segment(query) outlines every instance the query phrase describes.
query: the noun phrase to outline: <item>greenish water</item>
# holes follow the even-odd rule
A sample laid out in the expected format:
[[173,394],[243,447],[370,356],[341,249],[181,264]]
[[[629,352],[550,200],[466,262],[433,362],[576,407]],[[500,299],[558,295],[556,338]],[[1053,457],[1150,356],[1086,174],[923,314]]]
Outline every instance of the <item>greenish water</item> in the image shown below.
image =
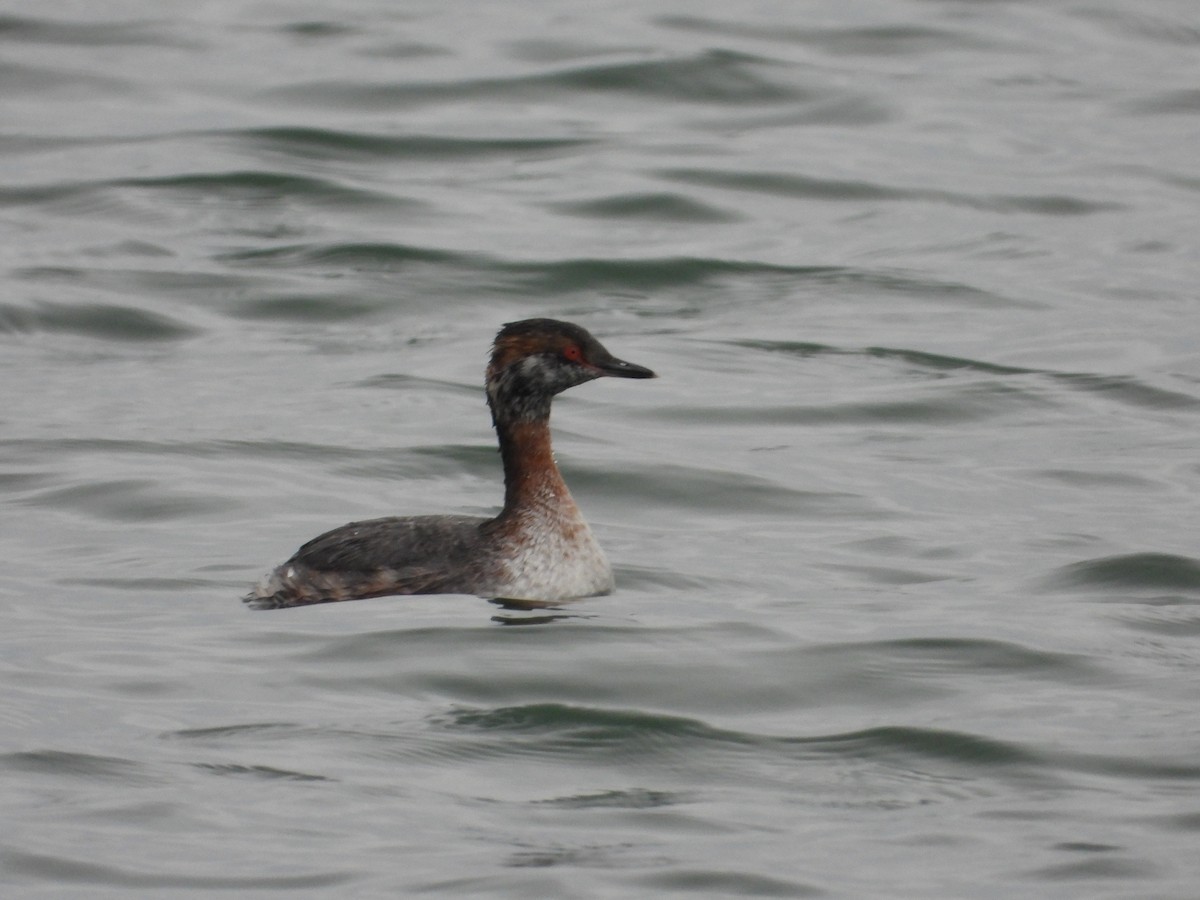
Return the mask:
[[[356,2],[333,7],[217,2],[176,8],[134,0],[104,7],[0,4],[0,577],[0,886],[5,897],[247,896],[643,897],[647,896],[1193,898],[1200,811],[1200,535],[1197,96],[1200,20],[1190,2],[753,4],[427,5]],[[488,514],[501,499],[499,466],[480,386],[487,345],[501,322],[542,314],[577,321],[659,380],[587,384],[557,402],[554,427],[561,468],[618,571],[615,594],[531,613],[460,596],[395,598],[250,614],[237,600],[248,584],[314,534],[358,517],[439,512]]]

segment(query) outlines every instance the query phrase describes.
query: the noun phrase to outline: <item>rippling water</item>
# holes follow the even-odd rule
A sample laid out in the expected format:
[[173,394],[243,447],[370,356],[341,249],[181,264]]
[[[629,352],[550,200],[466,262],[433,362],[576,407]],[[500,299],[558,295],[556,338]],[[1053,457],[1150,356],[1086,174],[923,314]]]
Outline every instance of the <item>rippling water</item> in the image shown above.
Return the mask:
[[[644,896],[1192,898],[1200,875],[1200,547],[1200,375],[1197,12],[1191,0],[1020,2],[441,4],[0,4],[0,424],[2,673],[0,884],[6,897],[214,895],[575,897]],[[556,404],[556,442],[566,477],[617,567],[618,592],[547,611],[507,610],[470,597],[412,597],[252,615],[237,601],[247,584],[314,534],[350,519],[393,513],[490,512],[500,500],[499,469],[480,388],[486,345],[501,322],[542,314],[578,321],[660,380],[586,385]]]

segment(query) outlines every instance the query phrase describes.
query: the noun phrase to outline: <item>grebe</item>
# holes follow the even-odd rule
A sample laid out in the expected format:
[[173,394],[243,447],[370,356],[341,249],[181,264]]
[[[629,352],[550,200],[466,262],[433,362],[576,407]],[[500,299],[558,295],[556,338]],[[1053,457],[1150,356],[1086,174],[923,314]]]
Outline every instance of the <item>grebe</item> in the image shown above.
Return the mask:
[[256,586],[243,600],[255,609],[273,609],[397,594],[465,593],[500,599],[549,602],[607,593],[614,587],[610,564],[572,498],[552,455],[549,416],[553,397],[564,390],[602,376],[653,378],[652,370],[614,358],[587,330],[570,323],[542,318],[509,323],[496,336],[486,374],[486,391],[503,463],[505,496],[503,510],[493,519],[462,516],[389,517],[346,524],[308,542]]

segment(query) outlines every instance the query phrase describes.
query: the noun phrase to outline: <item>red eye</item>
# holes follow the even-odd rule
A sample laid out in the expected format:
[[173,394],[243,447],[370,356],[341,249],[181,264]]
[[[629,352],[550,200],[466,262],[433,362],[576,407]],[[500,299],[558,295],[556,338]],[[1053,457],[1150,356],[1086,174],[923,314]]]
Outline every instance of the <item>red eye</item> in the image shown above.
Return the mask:
[[563,357],[568,360],[574,362],[581,362],[583,358],[582,351],[578,345],[571,344],[566,346],[562,352]]

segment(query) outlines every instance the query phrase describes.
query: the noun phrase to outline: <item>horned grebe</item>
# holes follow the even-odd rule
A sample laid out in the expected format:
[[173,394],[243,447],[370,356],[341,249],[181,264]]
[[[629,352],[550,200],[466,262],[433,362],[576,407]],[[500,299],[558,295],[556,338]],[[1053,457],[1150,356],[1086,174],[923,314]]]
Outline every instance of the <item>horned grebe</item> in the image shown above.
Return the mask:
[[605,593],[613,590],[612,568],[568,491],[552,455],[549,418],[553,395],[599,377],[652,378],[652,370],[614,358],[588,331],[576,325],[550,319],[530,319],[505,325],[496,336],[486,374],[486,391],[503,463],[506,500],[500,513],[492,519],[462,516],[391,517],[350,523],[309,541],[254,588],[243,600],[255,609],[271,609],[399,594],[467,593],[492,598],[532,601],[557,601]]

